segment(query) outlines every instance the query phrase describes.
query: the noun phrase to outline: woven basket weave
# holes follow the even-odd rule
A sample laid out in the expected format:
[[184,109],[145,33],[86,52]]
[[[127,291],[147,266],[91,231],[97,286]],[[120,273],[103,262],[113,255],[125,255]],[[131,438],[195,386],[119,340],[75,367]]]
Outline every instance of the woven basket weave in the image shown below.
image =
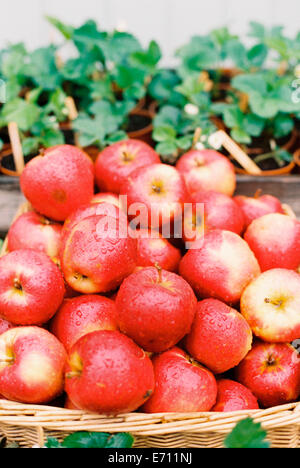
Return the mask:
[[[251,416],[256,422],[260,422],[266,431],[272,447],[281,448],[300,448],[300,403],[293,403],[262,410],[252,410],[223,413],[208,412],[204,413],[165,413],[153,414],[133,413],[112,417],[108,417],[76,410],[71,410],[49,406],[22,404],[5,400],[0,400],[0,434],[6,437],[8,441],[15,441],[24,447],[30,447],[35,444],[42,446],[47,437],[55,437],[61,440],[68,435],[76,431],[123,432],[131,432],[135,438],[135,447],[184,448],[202,447],[211,448],[221,448],[226,436],[241,419]],[[17,212],[16,217],[25,212],[30,211],[30,204],[24,203]],[[7,241],[5,241],[2,248],[1,255],[7,254]],[[287,211],[293,217],[293,214],[287,206]]]

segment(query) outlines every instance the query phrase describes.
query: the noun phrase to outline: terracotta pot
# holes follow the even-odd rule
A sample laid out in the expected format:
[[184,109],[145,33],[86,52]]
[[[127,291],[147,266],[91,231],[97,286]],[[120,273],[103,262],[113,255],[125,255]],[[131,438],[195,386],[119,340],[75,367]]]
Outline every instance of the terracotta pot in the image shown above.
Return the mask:
[[152,121],[154,117],[155,113],[154,112],[149,110],[142,109],[140,110],[135,110],[130,114],[133,115],[140,116],[148,118],[151,122],[143,128],[134,131],[128,132],[127,131],[128,135],[129,138],[138,139],[143,141],[151,145],[153,144],[152,136],[152,132],[153,128]]
[[300,166],[300,148],[298,148],[294,153],[294,160],[297,165]]
[[2,166],[2,160],[7,157],[12,156],[12,149],[10,144],[5,144],[0,154],[0,172],[5,175],[14,177],[18,177],[20,175],[14,170],[10,170]]
[[[262,173],[257,175],[257,177],[268,176],[274,176],[287,175],[291,173],[295,166],[295,161],[291,161],[289,164],[281,168],[276,169],[272,170],[268,170],[262,171]],[[248,172],[243,169],[236,167],[235,166],[235,171],[237,174],[241,174],[251,176]]]
[[[295,127],[291,133],[289,140],[282,146],[281,145],[281,149],[283,149],[287,151],[290,151],[294,145],[298,137],[298,132],[296,128]],[[245,147],[245,151],[250,155],[257,155],[262,154],[263,150],[262,148],[253,148]]]

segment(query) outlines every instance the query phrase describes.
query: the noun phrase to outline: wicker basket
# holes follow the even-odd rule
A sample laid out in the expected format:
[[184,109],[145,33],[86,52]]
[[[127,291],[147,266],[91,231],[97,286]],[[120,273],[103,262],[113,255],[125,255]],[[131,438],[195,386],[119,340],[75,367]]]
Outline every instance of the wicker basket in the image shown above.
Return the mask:
[[[167,413],[153,414],[133,413],[112,417],[108,417],[76,410],[71,410],[49,406],[22,404],[5,400],[0,400],[0,433],[10,441],[15,441],[24,447],[30,447],[35,444],[42,446],[46,438],[50,436],[61,440],[72,432],[79,431],[118,432],[122,431],[132,433],[135,438],[135,447],[184,448],[202,447],[211,448],[222,448],[225,436],[231,431],[238,421],[248,416],[261,423],[266,430],[272,447],[283,448],[295,448],[300,447],[300,403],[293,403],[262,410],[253,410],[224,413],[207,412],[203,413]],[[18,211],[16,217],[25,212],[30,211],[30,207],[26,202]],[[7,242],[5,241],[0,255],[7,253]]]

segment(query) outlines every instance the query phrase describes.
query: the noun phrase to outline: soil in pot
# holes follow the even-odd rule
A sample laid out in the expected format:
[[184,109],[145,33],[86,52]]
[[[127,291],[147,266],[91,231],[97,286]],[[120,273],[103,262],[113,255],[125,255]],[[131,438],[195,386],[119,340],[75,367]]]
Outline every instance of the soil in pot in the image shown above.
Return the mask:
[[147,110],[138,110],[130,113],[128,117],[128,123],[126,129],[129,138],[139,139],[153,146],[155,145],[152,139],[152,132],[153,128],[152,125],[152,121],[154,114]]

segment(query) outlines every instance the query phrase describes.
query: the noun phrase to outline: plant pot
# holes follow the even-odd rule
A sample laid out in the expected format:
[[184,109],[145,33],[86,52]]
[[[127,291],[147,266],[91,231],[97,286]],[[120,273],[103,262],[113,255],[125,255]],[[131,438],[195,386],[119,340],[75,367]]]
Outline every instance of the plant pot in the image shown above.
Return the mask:
[[[141,140],[153,146],[152,133],[153,128],[152,121],[155,114],[154,112],[146,109],[142,109],[140,110],[133,110],[130,114],[129,118],[131,121],[129,124],[129,128],[127,131],[128,137],[131,138]],[[140,121],[142,125],[141,128],[138,128]],[[135,127],[136,125],[136,129],[131,129],[131,127]]]
[[12,149],[10,144],[5,144],[0,154],[0,172],[5,175],[8,176],[14,177],[18,177],[18,174],[16,170],[15,169],[11,169],[7,167],[5,167],[2,163],[3,159],[5,159],[10,157],[12,158],[12,162],[13,164],[10,166],[14,166],[14,164],[12,153]]
[[[297,140],[298,136],[298,132],[295,126],[293,130],[291,133],[289,138],[286,143],[281,146],[281,149],[283,149],[287,151],[290,151],[293,147]],[[245,151],[250,155],[258,155],[263,153],[263,148],[257,147],[253,148],[249,147],[245,147]]]
[[[295,161],[293,160],[287,165],[283,167],[277,169],[261,171],[263,172],[259,175],[255,176],[256,177],[271,176],[275,176],[286,175],[290,174],[295,167]],[[248,172],[241,168],[239,168],[235,166],[235,170],[237,174],[241,174],[250,176]]]
[[294,152],[294,160],[296,164],[300,167],[300,148],[298,149]]

